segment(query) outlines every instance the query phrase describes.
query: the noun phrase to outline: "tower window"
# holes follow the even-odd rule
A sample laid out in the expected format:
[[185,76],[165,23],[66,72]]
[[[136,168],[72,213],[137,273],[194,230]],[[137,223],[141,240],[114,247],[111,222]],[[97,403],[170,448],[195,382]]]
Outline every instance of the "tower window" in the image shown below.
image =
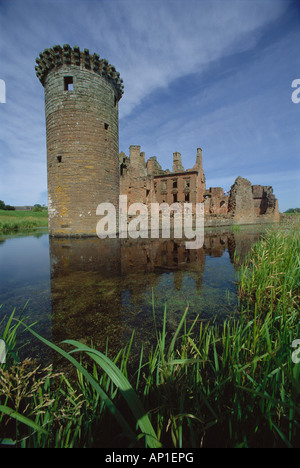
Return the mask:
[[60,155],[56,157],[58,158],[57,159],[58,163],[61,163],[62,161],[62,156]]
[[104,126],[105,130],[108,130],[109,126],[107,123],[104,123]]
[[70,91],[74,89],[73,86],[73,77],[71,76],[65,76],[64,79],[64,90],[66,91]]

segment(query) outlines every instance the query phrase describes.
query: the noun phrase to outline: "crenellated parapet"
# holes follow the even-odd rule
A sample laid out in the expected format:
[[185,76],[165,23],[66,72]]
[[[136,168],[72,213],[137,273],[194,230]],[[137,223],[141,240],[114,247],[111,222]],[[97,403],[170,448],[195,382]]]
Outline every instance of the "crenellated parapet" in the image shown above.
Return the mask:
[[36,74],[43,86],[44,86],[46,77],[50,70],[59,68],[64,65],[69,66],[74,65],[93,71],[108,80],[115,89],[118,100],[122,97],[124,90],[123,81],[113,65],[112,65],[104,58],[100,59],[99,55],[95,53],[92,56],[87,48],[82,52],[78,46],[74,46],[74,48],[67,44],[62,46],[56,45],[52,48],[48,48],[41,52],[36,60],[37,65],[35,66]]

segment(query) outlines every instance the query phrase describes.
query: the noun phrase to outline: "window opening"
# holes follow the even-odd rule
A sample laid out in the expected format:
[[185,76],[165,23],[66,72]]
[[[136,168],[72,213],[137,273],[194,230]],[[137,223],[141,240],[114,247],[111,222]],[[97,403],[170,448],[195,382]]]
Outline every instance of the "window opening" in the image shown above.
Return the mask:
[[73,77],[71,76],[67,76],[65,77],[64,78],[64,90],[67,91],[72,91],[74,89],[73,86]]

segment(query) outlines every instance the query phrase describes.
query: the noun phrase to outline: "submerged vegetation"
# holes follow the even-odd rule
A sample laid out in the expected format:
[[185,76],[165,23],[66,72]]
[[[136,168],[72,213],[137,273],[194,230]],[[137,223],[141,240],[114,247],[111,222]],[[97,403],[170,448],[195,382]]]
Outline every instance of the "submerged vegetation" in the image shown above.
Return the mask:
[[[70,364],[76,375],[48,367],[44,369],[29,360],[18,362],[18,333],[22,330],[37,336],[33,326],[28,326],[23,318],[15,321],[13,313],[6,324],[0,324],[8,352],[6,362],[0,365],[0,443],[20,447],[163,447],[170,448],[227,447],[300,447],[300,359],[292,359],[292,343],[300,338],[299,319],[300,285],[300,237],[298,228],[279,228],[270,231],[254,246],[238,272],[239,304],[237,312],[222,323],[204,323],[199,318],[190,323],[187,307],[174,335],[170,336],[166,333],[168,317],[166,308],[161,328],[156,325],[156,341],[148,355],[141,349],[137,367],[131,365],[131,353],[134,334],[127,346],[113,358],[108,357],[108,350],[104,353],[76,341],[67,340],[59,347],[39,336],[41,341]],[[156,324],[155,306],[153,303],[153,317]]]
[[40,227],[48,227],[48,212],[45,208],[41,210],[29,211],[14,210],[14,211],[0,210],[0,234],[8,234],[10,233],[26,231]]

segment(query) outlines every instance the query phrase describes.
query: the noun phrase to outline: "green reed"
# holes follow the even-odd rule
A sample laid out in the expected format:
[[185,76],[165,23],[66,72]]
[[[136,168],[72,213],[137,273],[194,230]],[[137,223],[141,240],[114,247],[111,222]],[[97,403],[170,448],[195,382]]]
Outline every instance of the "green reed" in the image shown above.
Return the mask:
[[289,307],[293,308],[297,308],[299,304],[300,292],[300,243],[299,224],[287,229],[282,227],[268,231],[264,239],[254,245],[240,269],[239,278],[239,295],[243,303],[253,308],[255,306],[257,310],[264,311],[275,311],[278,306],[284,310]]

